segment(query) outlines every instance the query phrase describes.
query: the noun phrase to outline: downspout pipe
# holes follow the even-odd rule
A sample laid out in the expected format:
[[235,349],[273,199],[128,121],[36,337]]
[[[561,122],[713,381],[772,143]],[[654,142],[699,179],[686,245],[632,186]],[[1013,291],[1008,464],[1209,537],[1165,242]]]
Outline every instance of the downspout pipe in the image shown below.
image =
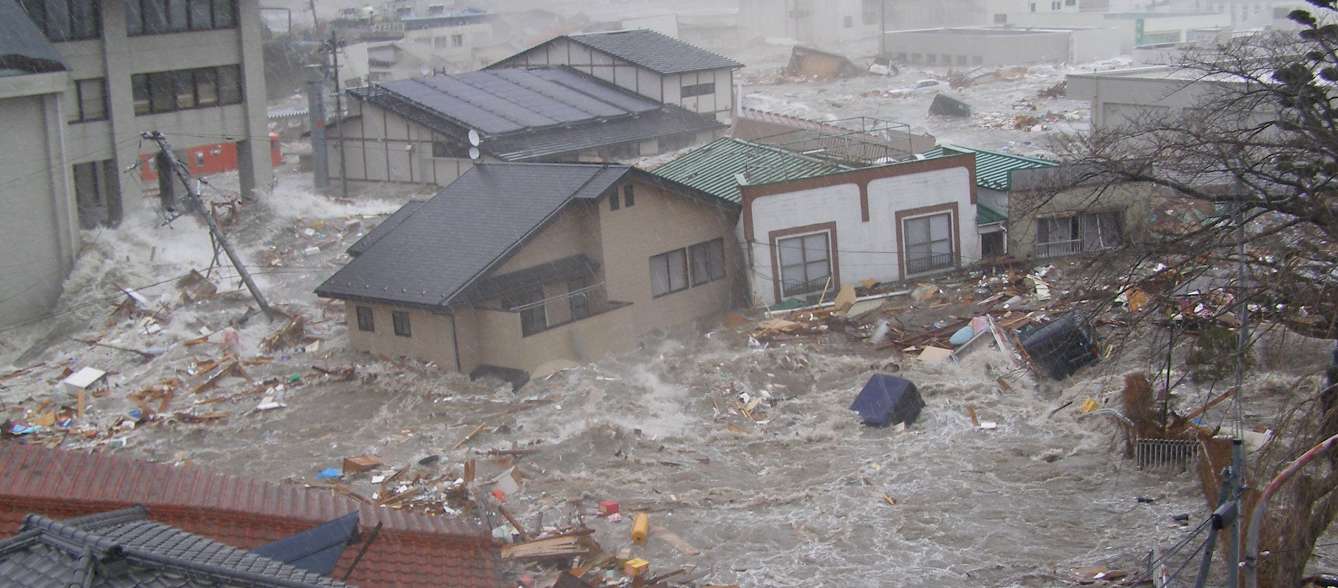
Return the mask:
[[1247,532],[1246,557],[1243,563],[1247,588],[1258,588],[1258,566],[1260,529],[1270,498],[1294,475],[1312,461],[1338,445],[1338,435],[1334,435],[1309,450],[1294,461],[1272,479],[1265,488],[1252,514]]

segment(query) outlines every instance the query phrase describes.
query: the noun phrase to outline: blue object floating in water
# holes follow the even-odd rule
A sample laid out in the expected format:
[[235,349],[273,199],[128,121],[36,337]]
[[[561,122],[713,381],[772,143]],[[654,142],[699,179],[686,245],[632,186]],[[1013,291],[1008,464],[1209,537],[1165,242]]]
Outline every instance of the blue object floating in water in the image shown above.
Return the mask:
[[970,324],[968,324],[960,329],[950,337],[949,342],[955,347],[963,345],[971,340],[975,334],[974,330]]
[[338,468],[330,467],[332,468],[327,468],[319,472],[316,477],[320,480],[338,479],[342,475]]

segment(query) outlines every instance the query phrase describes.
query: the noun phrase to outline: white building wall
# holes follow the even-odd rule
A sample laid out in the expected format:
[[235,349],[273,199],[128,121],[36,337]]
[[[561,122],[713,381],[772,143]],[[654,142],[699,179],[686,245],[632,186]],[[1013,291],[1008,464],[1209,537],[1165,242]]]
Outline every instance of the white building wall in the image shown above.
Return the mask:
[[863,222],[859,186],[855,182],[758,197],[752,201],[753,242],[747,245],[752,265],[749,283],[754,305],[771,305],[780,302],[775,295],[772,247],[770,236],[772,232],[825,223],[836,223],[835,246],[841,284],[855,284],[867,278],[887,283],[918,277],[903,275],[901,268],[903,264],[900,230],[896,219],[897,213],[951,203],[958,204],[952,228],[957,232],[961,265],[975,263],[980,258],[980,240],[975,227],[975,206],[970,200],[973,180],[965,167],[953,168],[875,179],[868,183],[869,221]]

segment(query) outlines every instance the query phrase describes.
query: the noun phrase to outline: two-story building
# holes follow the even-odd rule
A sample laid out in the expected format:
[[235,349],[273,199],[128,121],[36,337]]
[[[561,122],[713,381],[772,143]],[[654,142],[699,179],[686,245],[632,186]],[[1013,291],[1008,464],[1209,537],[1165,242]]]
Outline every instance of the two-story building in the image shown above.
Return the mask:
[[346,301],[349,340],[353,348],[386,357],[412,357],[463,373],[500,370],[528,372],[552,360],[592,360],[610,352],[632,349],[639,336],[717,316],[737,302],[738,251],[732,230],[738,217],[738,205],[625,165],[485,163],[475,166],[429,201],[409,203],[349,248],[353,259],[316,289],[318,296]]
[[[181,153],[192,153],[185,163],[195,169],[215,168],[212,158],[227,157],[240,171],[242,191],[248,194],[271,179],[272,167],[267,127],[259,0],[2,0],[5,48],[0,94],[0,120],[6,121],[1,142],[4,194],[0,204],[0,245],[24,266],[0,278],[0,326],[40,315],[56,301],[78,248],[78,228],[117,224],[127,208],[142,202],[141,157],[157,147],[140,139],[143,132],[161,130]],[[196,149],[201,146],[221,144],[229,149]]]
[[559,36],[492,65],[488,69],[562,65],[578,70],[664,104],[674,105],[729,123],[734,101],[734,70],[744,67],[741,63],[651,30],[639,29]]

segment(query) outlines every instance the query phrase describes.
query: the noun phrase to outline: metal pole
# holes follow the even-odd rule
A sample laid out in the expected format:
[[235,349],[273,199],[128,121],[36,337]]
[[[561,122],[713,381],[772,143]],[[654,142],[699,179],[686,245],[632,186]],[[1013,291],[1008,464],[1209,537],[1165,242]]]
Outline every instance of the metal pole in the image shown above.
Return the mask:
[[339,56],[340,44],[337,38],[337,30],[332,28],[330,40],[330,50],[332,57],[335,91],[336,109],[335,116],[336,124],[335,128],[336,138],[339,147],[341,186],[341,196],[348,197],[348,172],[346,164],[345,146],[342,136],[343,111],[342,104],[342,92],[340,79]]
[[1334,435],[1309,450],[1294,461],[1268,483],[1260,497],[1250,518],[1246,548],[1246,557],[1243,563],[1247,588],[1258,588],[1259,531],[1271,497],[1296,473],[1316,458],[1332,449],[1338,442],[1338,435]]
[[[1241,512],[1243,508],[1243,497],[1245,485],[1245,465],[1243,440],[1238,437],[1233,440],[1231,474],[1229,478],[1231,485],[1231,500],[1235,505],[1236,512]],[[1227,586],[1231,588],[1239,588],[1240,584],[1238,575],[1240,568],[1243,542],[1242,537],[1243,528],[1238,521],[1234,521],[1230,528],[1226,570]]]
[[311,130],[311,138],[314,185],[316,189],[323,192],[329,189],[328,146],[326,140],[326,128],[327,118],[324,106],[325,100],[325,88],[324,77],[321,66],[308,66],[307,71],[307,88],[309,112],[309,122]]
[[[193,206],[204,218],[211,232],[238,272],[246,286],[267,318],[273,319],[273,312],[270,306],[246,269],[241,259],[224,235],[210,211],[206,211],[197,190],[190,185],[190,179],[183,170],[165,137],[157,131],[143,133],[143,138],[154,141],[167,159],[174,174],[186,187],[188,197]],[[165,173],[166,169],[158,172]]]
[[[886,16],[887,0],[880,0],[880,16],[879,39],[879,57],[883,59],[887,59],[886,42]],[[888,64],[890,65],[890,59]]]

